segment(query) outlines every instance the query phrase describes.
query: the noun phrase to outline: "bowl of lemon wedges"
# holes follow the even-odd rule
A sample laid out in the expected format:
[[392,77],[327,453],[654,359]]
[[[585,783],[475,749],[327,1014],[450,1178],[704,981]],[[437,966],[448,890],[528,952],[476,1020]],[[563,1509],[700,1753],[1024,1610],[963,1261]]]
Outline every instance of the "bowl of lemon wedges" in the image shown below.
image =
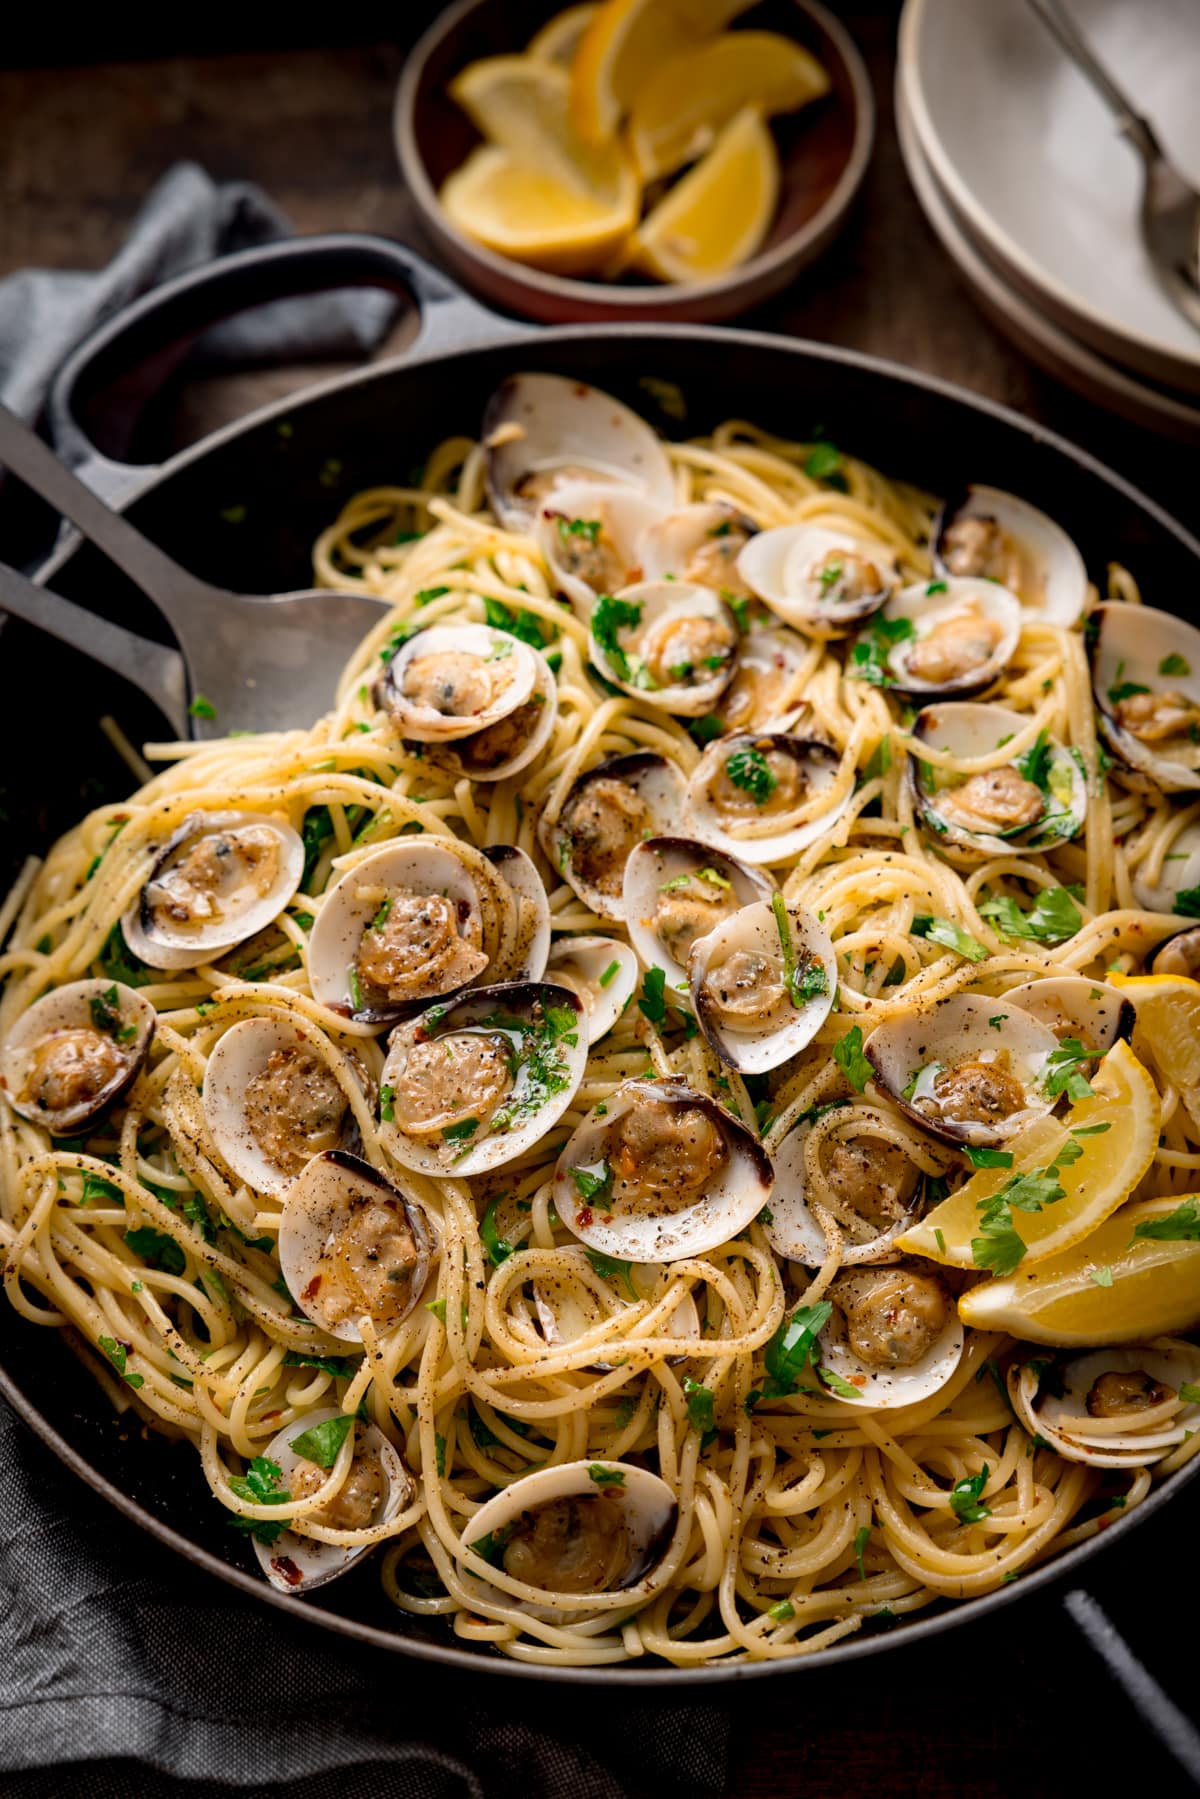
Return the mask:
[[507,309],[541,320],[637,318],[713,319],[730,317],[784,287],[836,234],[862,181],[873,141],[874,109],[869,81],[857,47],[818,0],[592,0],[558,9],[530,0],[463,0],[443,13],[407,60],[398,92],[395,123],[401,170],[425,225],[444,257],[468,283]]

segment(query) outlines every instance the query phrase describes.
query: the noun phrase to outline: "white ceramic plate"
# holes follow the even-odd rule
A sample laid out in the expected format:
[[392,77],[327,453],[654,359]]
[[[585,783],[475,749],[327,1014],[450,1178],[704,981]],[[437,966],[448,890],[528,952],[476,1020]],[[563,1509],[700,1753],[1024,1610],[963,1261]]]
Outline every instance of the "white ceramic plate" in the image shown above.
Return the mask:
[[[1200,332],[1174,308],[1157,281],[1137,230],[1142,167],[1105,106],[1022,0],[907,0],[900,31],[899,75],[912,127],[933,175],[977,247],[1044,312],[1073,336],[1154,381],[1200,393]],[[1072,14],[1094,48],[1156,126],[1165,148],[1188,178],[1200,185],[1200,11],[1197,0],[1070,0]]]
[[1037,311],[975,248],[942,192],[923,155],[898,78],[896,98],[897,130],[907,171],[925,216],[987,316],[1033,361],[1076,391],[1135,423],[1192,443],[1200,443],[1200,407],[1160,390],[1106,361]]

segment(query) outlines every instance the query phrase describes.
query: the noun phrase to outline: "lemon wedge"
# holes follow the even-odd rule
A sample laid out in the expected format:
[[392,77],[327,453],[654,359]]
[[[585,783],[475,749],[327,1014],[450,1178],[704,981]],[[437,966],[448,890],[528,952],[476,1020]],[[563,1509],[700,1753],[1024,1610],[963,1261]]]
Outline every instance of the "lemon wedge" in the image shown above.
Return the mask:
[[609,259],[626,240],[636,214],[629,206],[612,207],[592,198],[496,145],[478,147],[444,184],[439,197],[448,217],[459,229],[488,248],[517,261],[558,274],[588,273]]
[[667,282],[691,282],[714,278],[749,259],[760,246],[774,218],[779,192],[779,166],[773,139],[759,112],[751,106],[740,111],[722,131],[709,153],[673,187],[641,224],[628,249],[627,260],[645,272]]
[[600,9],[597,0],[584,0],[583,4],[574,5],[555,15],[538,31],[527,46],[526,55],[566,67],[570,65],[584,35]]
[[480,59],[460,72],[450,84],[450,93],[470,117],[483,137],[515,159],[613,214],[628,214],[631,226],[638,214],[638,183],[629,156],[616,144],[595,148],[584,143],[573,125],[570,106],[570,80],[566,69],[527,54]]
[[1124,1206],[1074,1248],[1027,1271],[1024,1263],[1011,1277],[981,1282],[961,1297],[958,1310],[964,1323],[982,1330],[1000,1330],[1035,1343],[1067,1347],[1141,1341],[1187,1329],[1200,1321],[1200,1241],[1135,1236],[1138,1226],[1158,1225],[1190,1204],[1200,1217],[1200,1200],[1171,1197]]
[[1200,982],[1178,975],[1125,976],[1113,971],[1106,979],[1129,998],[1136,1008],[1135,1049],[1153,1062],[1172,1085],[1183,1089],[1200,1087]]
[[[663,0],[604,0],[582,38],[571,65],[572,118],[585,141],[597,145],[615,140],[623,115],[630,110],[644,82],[674,54],[703,35],[704,24],[690,24],[685,0],[669,5]],[[702,15],[707,9],[702,5],[697,9]],[[718,30],[721,20],[709,28]]]
[[1158,1141],[1161,1104],[1150,1076],[1125,1042],[1120,1042],[1105,1056],[1092,1079],[1093,1094],[1074,1103],[1065,1118],[1041,1118],[1012,1138],[1006,1147],[1013,1159],[1010,1166],[981,1168],[960,1188],[896,1240],[899,1249],[967,1270],[988,1264],[977,1262],[971,1244],[981,1238],[981,1207],[1022,1174],[1037,1177],[1053,1166],[1063,1196],[1032,1212],[1011,1205],[1011,1227],[1024,1249],[1019,1272],[1061,1253],[1097,1229],[1133,1191],[1151,1166]]
[[766,31],[742,31],[725,34],[677,53],[640,89],[629,124],[630,142],[644,182],[668,175],[709,148],[717,132],[744,106],[755,105],[766,115],[792,111],[826,94],[831,84],[825,69],[807,50],[790,38]]

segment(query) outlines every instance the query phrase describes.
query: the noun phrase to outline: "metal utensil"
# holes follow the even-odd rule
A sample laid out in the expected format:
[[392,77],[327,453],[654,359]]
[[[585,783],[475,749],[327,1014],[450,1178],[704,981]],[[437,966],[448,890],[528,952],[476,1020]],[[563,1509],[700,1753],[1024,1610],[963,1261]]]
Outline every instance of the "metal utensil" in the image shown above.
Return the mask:
[[211,737],[246,729],[267,731],[309,724],[330,706],[338,672],[363,637],[376,625],[388,602],[370,596],[317,589],[253,597],[213,586],[190,574],[74,476],[18,417],[0,406],[0,462],[72,523],[158,606],[178,640],[178,651],[150,642],[69,602],[0,564],[0,607],[79,649],[132,682],[156,704],[180,737]]
[[1028,0],[1029,5],[1112,111],[1120,129],[1142,159],[1144,179],[1140,217],[1141,233],[1157,277],[1179,311],[1200,330],[1200,194],[1168,160],[1153,128],[1093,53],[1061,0]]

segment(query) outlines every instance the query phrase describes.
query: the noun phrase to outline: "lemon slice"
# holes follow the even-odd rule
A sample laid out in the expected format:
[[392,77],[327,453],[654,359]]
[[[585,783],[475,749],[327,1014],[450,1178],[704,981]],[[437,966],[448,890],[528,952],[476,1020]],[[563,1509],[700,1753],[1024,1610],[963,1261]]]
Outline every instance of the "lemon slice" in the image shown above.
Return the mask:
[[1133,1002],[1138,1016],[1133,1040],[1137,1050],[1151,1058],[1167,1080],[1180,1089],[1200,1087],[1200,983],[1184,976],[1165,975],[1125,976],[1115,972],[1105,977]]
[[638,183],[629,157],[616,144],[598,148],[585,144],[574,127],[570,111],[570,79],[565,69],[530,55],[483,58],[460,72],[450,84],[450,93],[469,115],[483,137],[515,158],[613,213],[625,212],[636,222],[638,206]]
[[745,108],[724,128],[710,152],[674,186],[644,221],[629,247],[629,261],[643,271],[667,282],[689,282],[713,278],[749,259],[761,245],[774,217],[779,191],[778,158],[770,132],[756,108]]
[[821,64],[795,40],[765,31],[741,31],[722,35],[676,54],[640,89],[630,122],[630,142],[644,182],[670,174],[709,148],[716,133],[744,106],[755,105],[766,115],[792,111],[828,92],[831,81]]
[[964,1323],[986,1331],[1001,1330],[1036,1343],[1067,1347],[1141,1341],[1190,1328],[1200,1320],[1200,1240],[1162,1240],[1134,1237],[1135,1226],[1166,1217],[1187,1202],[1172,1196],[1123,1207],[1076,1247],[1027,1271],[1023,1263],[1013,1276],[981,1282],[961,1297],[958,1310]]
[[570,65],[584,35],[600,9],[597,0],[586,0],[583,4],[574,5],[555,15],[541,28],[527,46],[526,55],[566,67]]
[[[571,102],[573,119],[584,140],[596,146],[614,140],[624,114],[630,109],[645,81],[674,54],[703,35],[704,25],[689,23],[685,0],[669,5],[662,0],[605,0],[582,38],[571,66]],[[702,14],[710,8],[701,6],[697,10]],[[708,28],[717,30],[722,20]]]
[[625,242],[636,214],[627,206],[614,209],[557,179],[555,175],[524,161],[496,145],[479,146],[443,186],[439,198],[449,218],[462,231],[486,247],[522,263],[565,275],[587,273],[602,264]]
[[[1012,1227],[1026,1247],[1019,1271],[1061,1253],[1096,1229],[1129,1195],[1149,1170],[1157,1146],[1160,1116],[1159,1096],[1149,1075],[1125,1042],[1119,1042],[1100,1064],[1092,1080],[1093,1094],[1074,1103],[1065,1118],[1041,1118],[1011,1139],[1007,1148],[1014,1158],[1011,1167],[980,1169],[959,1189],[898,1238],[896,1247],[955,1267],[975,1269],[971,1240],[980,1237],[980,1207],[1016,1177],[1058,1165],[1057,1180],[1065,1195],[1034,1213],[1012,1208]],[[1080,1153],[1069,1163],[1057,1164],[1068,1144]]]

